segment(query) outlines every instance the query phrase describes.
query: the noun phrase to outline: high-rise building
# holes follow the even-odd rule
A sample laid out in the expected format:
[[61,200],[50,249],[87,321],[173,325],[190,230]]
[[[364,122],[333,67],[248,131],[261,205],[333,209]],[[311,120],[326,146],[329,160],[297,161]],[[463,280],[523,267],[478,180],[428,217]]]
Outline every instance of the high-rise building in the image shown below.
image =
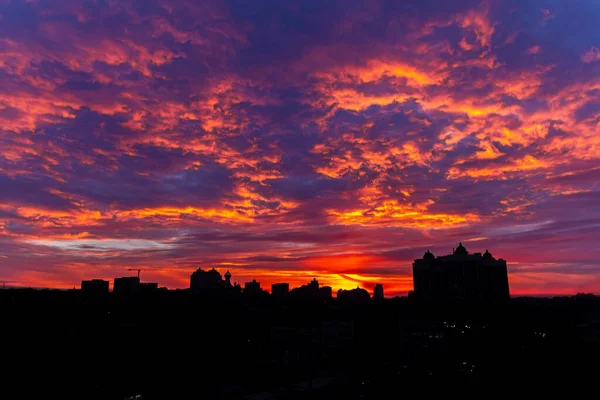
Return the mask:
[[424,254],[423,258],[414,261],[413,268],[414,294],[416,298],[432,300],[460,300],[483,301],[501,301],[508,300],[510,296],[506,261],[502,259],[496,259],[486,250],[485,254],[478,253],[470,254],[461,242],[458,247],[453,250],[453,254],[435,257],[429,250]]
[[376,284],[374,288],[373,297],[374,300],[383,300],[384,298],[384,291],[383,284]]

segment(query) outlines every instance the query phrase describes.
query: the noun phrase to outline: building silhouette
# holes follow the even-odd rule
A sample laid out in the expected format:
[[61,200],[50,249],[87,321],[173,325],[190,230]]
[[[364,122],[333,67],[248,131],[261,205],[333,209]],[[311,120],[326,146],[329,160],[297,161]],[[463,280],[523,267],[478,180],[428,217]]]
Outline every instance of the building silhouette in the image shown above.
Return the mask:
[[337,295],[338,300],[348,303],[355,304],[365,303],[370,301],[370,296],[367,290],[358,287],[350,290],[339,289]]
[[290,296],[294,299],[301,301],[312,303],[319,303],[331,300],[332,296],[332,289],[330,286],[326,286],[320,287],[320,285],[316,278],[315,278],[307,284],[293,289],[289,292]]
[[323,286],[319,288],[319,295],[321,300],[327,301],[332,299],[332,296],[333,292],[332,287],[328,286]]
[[129,277],[114,278],[113,288],[113,292],[117,294],[130,294],[139,293],[140,289],[140,281],[139,277],[133,276],[134,277],[129,276]]
[[150,292],[154,292],[158,291],[158,283],[156,282],[142,282],[144,283],[140,283],[140,291],[146,293]]
[[274,298],[280,299],[286,296],[289,292],[289,283],[273,283],[271,287],[271,293]]
[[86,294],[93,295],[98,295],[107,294],[109,291],[109,281],[104,280],[100,279],[94,279],[90,280],[83,280],[81,284],[81,291]]
[[243,293],[246,294],[251,294],[260,293],[262,290],[259,282],[253,279],[251,282],[245,282],[244,286],[244,290]]
[[458,247],[453,250],[453,254],[435,257],[429,250],[424,254],[423,258],[414,261],[413,266],[414,296],[419,299],[436,300],[501,301],[509,300],[509,287],[506,261],[502,259],[495,259],[487,249],[484,254],[478,253],[470,254],[461,242]]
[[383,284],[376,284],[374,288],[373,297],[374,300],[378,300],[379,301],[384,299],[384,291]]
[[[193,291],[199,291],[212,289],[216,289],[224,285],[224,282],[222,278],[220,273],[214,268],[210,270],[206,271],[201,268],[199,268],[191,274],[190,279],[190,289]],[[231,277],[231,274],[229,274],[229,279],[225,282],[228,282]]]

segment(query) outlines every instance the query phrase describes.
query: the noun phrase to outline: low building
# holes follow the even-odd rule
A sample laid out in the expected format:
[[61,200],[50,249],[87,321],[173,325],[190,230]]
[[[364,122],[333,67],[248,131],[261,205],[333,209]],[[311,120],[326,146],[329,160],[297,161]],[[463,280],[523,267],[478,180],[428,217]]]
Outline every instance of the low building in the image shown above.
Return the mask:
[[367,290],[358,287],[350,290],[339,289],[337,295],[337,299],[342,302],[347,303],[355,304],[366,303],[370,300],[370,296]]
[[273,283],[271,287],[271,292],[272,296],[279,299],[285,297],[289,292],[289,284],[287,283]]
[[83,280],[81,284],[81,291],[86,294],[94,295],[98,295],[107,294],[109,291],[109,281],[104,280],[100,279],[94,279],[90,280]]
[[260,293],[262,290],[260,284],[260,282],[255,281],[257,280],[253,280],[250,282],[245,282],[244,287],[244,294],[249,294]]
[[307,284],[295,288],[290,291],[290,297],[296,301],[307,303],[321,303],[330,300],[332,297],[332,288],[328,286],[320,287],[319,283],[315,278]]
[[144,283],[140,283],[140,291],[143,292],[154,292],[158,291],[158,283],[156,282],[142,282]]
[[140,289],[140,281],[139,277],[132,276],[134,277],[127,277],[115,278],[113,286],[113,292],[117,294],[128,294],[139,293]]

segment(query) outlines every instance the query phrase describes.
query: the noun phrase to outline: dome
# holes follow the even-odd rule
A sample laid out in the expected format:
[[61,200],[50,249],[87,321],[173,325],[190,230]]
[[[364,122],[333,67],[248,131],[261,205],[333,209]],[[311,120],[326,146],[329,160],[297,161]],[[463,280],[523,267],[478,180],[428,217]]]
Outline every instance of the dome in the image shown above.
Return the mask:
[[487,260],[492,260],[493,258],[492,254],[488,251],[488,250],[487,248],[484,254],[483,253],[483,258]]
[[467,249],[463,246],[462,242],[460,242],[458,247],[455,249],[454,254],[459,255],[467,255],[468,253]]
[[424,255],[423,258],[423,259],[428,260],[432,260],[436,257],[429,251],[431,250],[427,250]]
[[229,271],[228,269],[224,275],[225,279],[229,280],[230,279],[232,275]]
[[221,280],[221,276],[219,272],[213,267],[210,271],[207,272],[212,278]]

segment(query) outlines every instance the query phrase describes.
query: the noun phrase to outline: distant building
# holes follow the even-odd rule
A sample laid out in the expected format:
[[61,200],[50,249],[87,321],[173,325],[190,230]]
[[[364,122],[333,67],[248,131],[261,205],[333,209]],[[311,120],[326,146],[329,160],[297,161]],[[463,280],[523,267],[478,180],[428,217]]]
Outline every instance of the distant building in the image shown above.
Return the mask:
[[134,276],[132,277],[123,277],[114,279],[113,288],[113,292],[117,294],[127,294],[138,293],[140,290],[140,281],[139,277]]
[[319,289],[319,296],[321,300],[327,301],[332,299],[332,295],[333,291],[332,292],[332,287],[328,286],[324,286],[320,288]]
[[[224,282],[219,272],[213,268],[210,270],[206,271],[200,268],[190,275],[190,289],[193,291],[199,291],[212,289],[216,289],[223,286]],[[231,276],[230,274],[229,278],[230,280]]]
[[510,298],[506,260],[496,259],[486,250],[485,254],[478,253],[470,254],[461,242],[451,255],[441,256],[436,257],[428,250],[421,259],[415,260],[413,264],[414,296],[419,299],[444,300],[504,301]]
[[295,299],[293,300],[309,303],[321,303],[330,300],[332,297],[332,288],[328,286],[320,287],[319,283],[315,278],[307,284],[293,289],[290,292],[290,298]]
[[158,291],[158,283],[154,282],[143,282],[145,283],[140,283],[140,291],[143,292],[153,292]]
[[289,284],[287,283],[273,283],[271,287],[271,292],[272,296],[279,299],[285,297],[289,292]]
[[260,293],[262,290],[260,286],[260,282],[255,281],[257,280],[253,280],[250,282],[245,282],[244,287],[244,292],[245,294],[249,294]]
[[94,295],[98,295],[105,294],[109,292],[109,281],[104,280],[100,279],[94,279],[90,280],[83,280],[81,284],[81,291],[86,294]]
[[379,300],[379,301],[384,299],[384,289],[382,284],[376,284],[374,288],[373,297],[374,300]]
[[364,303],[370,301],[370,296],[367,290],[358,287],[350,290],[339,289],[337,295],[338,300],[343,302],[355,304]]

